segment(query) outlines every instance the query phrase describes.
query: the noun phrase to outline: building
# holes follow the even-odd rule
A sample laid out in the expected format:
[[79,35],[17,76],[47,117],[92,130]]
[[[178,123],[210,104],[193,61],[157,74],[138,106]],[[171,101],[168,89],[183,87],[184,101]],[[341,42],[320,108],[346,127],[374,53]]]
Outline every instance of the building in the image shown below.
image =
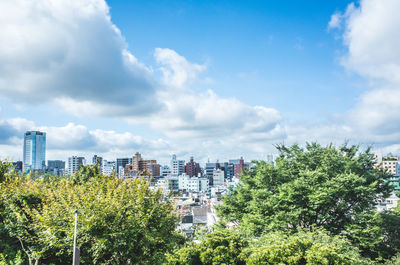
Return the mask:
[[241,172],[242,173],[245,168],[249,168],[249,164],[244,162],[243,157],[239,158],[241,159],[234,161],[237,163],[233,163],[234,172],[234,176],[236,177],[240,177]]
[[142,159],[141,154],[137,152],[132,158],[132,170],[135,171],[139,172],[140,170],[140,164],[139,164]]
[[198,174],[201,174],[201,169],[199,163],[194,162],[194,160],[192,156],[190,159],[190,162],[186,163],[185,169],[185,173],[191,177],[196,176],[198,176]]
[[15,161],[17,162],[12,162],[13,165],[13,169],[17,172],[22,172],[23,168],[23,162],[21,161]]
[[101,170],[103,163],[103,158],[99,156],[95,155],[92,158],[92,165],[96,165],[96,163]]
[[121,169],[123,170],[127,164],[132,164],[132,158],[117,158],[116,161],[116,171],[118,175],[122,175],[120,173]]
[[111,161],[103,160],[102,165],[101,171],[103,175],[109,176],[113,176],[111,175],[115,174],[115,167],[116,163],[115,161]]
[[178,176],[178,189],[185,192],[193,192],[197,193],[203,191],[207,191],[209,187],[209,185],[208,178],[204,177],[191,177],[185,173],[181,174],[183,175]]
[[23,158],[23,171],[35,171],[39,170],[44,171],[45,169],[45,164],[46,142],[46,133],[38,131],[27,131],[24,135]]
[[78,171],[81,167],[82,166],[86,164],[86,161],[84,157],[73,156],[68,158],[68,175],[72,175]]
[[177,160],[175,153],[172,157],[171,164],[171,174],[174,176],[178,176],[184,173],[185,171],[185,160]]
[[169,166],[167,165],[165,165],[161,167],[161,169],[160,176],[162,177],[166,177],[170,175],[171,175],[171,170]]
[[391,174],[392,174],[392,176],[389,180],[389,182],[393,185],[395,190],[400,190],[400,160],[398,156],[384,156],[386,157],[382,157],[382,161],[381,168]]
[[225,178],[224,171],[220,169],[214,169],[213,174],[213,185],[211,186],[224,186],[225,182]]
[[48,160],[47,167],[47,172],[56,176],[60,176],[64,175],[65,169],[65,161],[59,160]]
[[159,164],[158,165],[156,160],[143,160],[141,154],[137,152],[132,158],[132,163],[130,164],[126,164],[125,167],[125,171],[126,175],[132,176],[147,175],[156,176],[160,176],[160,170],[161,166]]

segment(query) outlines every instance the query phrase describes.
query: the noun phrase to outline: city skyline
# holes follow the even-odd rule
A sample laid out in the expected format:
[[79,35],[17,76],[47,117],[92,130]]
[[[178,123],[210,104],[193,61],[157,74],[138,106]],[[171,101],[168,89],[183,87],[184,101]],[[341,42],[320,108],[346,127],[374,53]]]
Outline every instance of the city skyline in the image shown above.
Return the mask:
[[315,141],[325,144],[332,142],[339,145],[348,140],[352,143],[371,144],[383,153],[399,154],[400,146],[399,120],[400,104],[397,98],[400,92],[399,70],[400,66],[397,33],[400,28],[400,22],[393,10],[400,9],[400,2],[392,0],[333,1],[316,3],[312,1],[281,1],[277,3],[239,1],[234,3],[206,1],[190,3],[183,1],[130,1],[108,0],[58,2],[54,6],[43,0],[37,5],[27,0],[15,1],[1,1],[0,8],[3,12],[0,23],[0,158],[23,160],[22,148],[25,131],[47,131],[47,160],[60,159],[66,161],[69,155],[88,156],[99,154],[108,159],[131,156],[138,151],[146,157],[155,157],[164,163],[174,154],[186,160],[192,155],[200,162],[234,159],[243,156],[250,159],[266,159],[268,155],[276,153],[274,145],[282,143],[288,144]]

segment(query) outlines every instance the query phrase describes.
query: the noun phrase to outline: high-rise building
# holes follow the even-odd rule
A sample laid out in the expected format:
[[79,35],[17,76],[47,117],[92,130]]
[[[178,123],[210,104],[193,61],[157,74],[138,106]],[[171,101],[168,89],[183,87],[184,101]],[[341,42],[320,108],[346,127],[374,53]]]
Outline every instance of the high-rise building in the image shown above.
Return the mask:
[[139,172],[140,170],[140,164],[139,164],[142,159],[141,154],[137,152],[132,158],[132,170]]
[[119,174],[122,168],[123,170],[127,164],[132,164],[132,158],[117,158],[116,163],[116,168],[117,174]]
[[136,176],[149,174],[152,176],[160,176],[160,167],[161,167],[157,162],[156,160],[143,160],[141,154],[137,152],[132,158],[132,164],[129,164],[125,165],[125,174],[129,175],[130,176]]
[[46,142],[46,133],[38,131],[27,131],[24,135],[23,158],[23,167],[24,171],[45,170],[45,164]]
[[171,164],[171,174],[174,176],[178,176],[185,172],[185,160],[177,160],[175,153],[172,157]]
[[68,158],[68,174],[71,175],[72,175],[80,169],[81,167],[82,166],[86,164],[86,161],[84,157],[73,156]]
[[238,161],[238,163],[234,163],[234,175],[235,177],[239,177],[242,172],[243,172],[244,168],[249,168],[249,164],[244,162],[243,157],[241,157]]
[[400,190],[400,158],[396,156],[386,156],[382,158],[382,161],[381,168],[385,170],[389,173],[392,174],[391,178],[389,179],[389,183],[391,183],[395,190]]
[[225,178],[224,174],[224,171],[220,169],[214,169],[213,172],[213,186],[224,186],[225,181],[224,176]]
[[56,176],[59,176],[64,174],[65,170],[65,161],[59,160],[48,160],[47,167],[47,172],[52,174]]
[[199,163],[194,162],[194,160],[192,156],[190,159],[190,162],[186,163],[185,169],[185,173],[191,177],[196,176],[198,176],[199,173],[201,173],[201,169]]
[[165,165],[161,167],[161,169],[160,176],[165,177],[169,176],[171,174],[171,170],[169,166],[167,165]]
[[102,174],[107,176],[111,176],[115,170],[116,161],[111,161],[103,160],[101,170]]
[[103,158],[99,156],[98,156],[95,154],[92,158],[92,165],[96,165],[96,163],[101,170],[103,163]]

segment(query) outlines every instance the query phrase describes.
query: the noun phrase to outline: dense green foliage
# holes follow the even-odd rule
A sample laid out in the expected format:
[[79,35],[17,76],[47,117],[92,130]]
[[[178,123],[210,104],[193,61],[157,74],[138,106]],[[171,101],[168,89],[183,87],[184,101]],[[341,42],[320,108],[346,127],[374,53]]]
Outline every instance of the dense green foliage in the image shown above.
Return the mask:
[[74,219],[73,210],[78,208],[78,237],[77,244],[81,251],[81,264],[161,264],[165,256],[164,253],[182,240],[181,236],[175,232],[177,218],[173,211],[173,205],[163,197],[161,191],[149,189],[149,181],[139,178],[133,180],[125,181],[115,178],[109,178],[101,175],[95,167],[86,167],[71,178],[56,179],[44,178],[33,180],[27,176],[23,177],[14,175],[7,178],[0,184],[0,216],[2,232],[7,236],[7,249],[3,246],[1,250],[3,260],[10,260],[18,258],[18,251],[22,251],[26,260],[31,264],[65,264],[72,259],[73,231]]
[[123,181],[101,175],[98,166],[83,167],[76,175],[66,178],[49,176],[19,175],[11,171],[8,163],[0,162],[0,265],[35,264],[68,264],[72,258],[73,225],[74,221],[73,210],[78,208],[78,245],[81,250],[81,264],[145,264],[192,265],[291,264],[295,265],[312,264],[332,265],[337,264],[400,264],[400,206],[391,212],[377,212],[375,206],[377,200],[384,200],[393,190],[389,181],[390,175],[376,167],[374,157],[369,149],[362,151],[356,146],[343,146],[339,148],[331,145],[324,147],[314,143],[301,148],[297,145],[289,146],[277,146],[280,153],[274,166],[259,160],[252,169],[242,173],[240,184],[223,198],[223,203],[218,209],[220,223],[212,229],[199,229],[192,241],[186,242],[175,230],[178,219],[174,212],[172,201],[165,197],[160,190],[151,190],[149,181],[143,178]]
[[199,243],[192,242],[183,248],[179,249],[168,255],[167,260],[167,265],[202,265],[243,264],[256,265],[279,264],[288,264],[295,265],[312,264],[331,265],[338,264],[342,265],[363,264],[373,264],[370,260],[360,256],[359,250],[351,244],[351,242],[344,237],[340,236],[331,236],[321,229],[313,232],[299,230],[298,232],[292,234],[288,234],[281,232],[274,232],[266,234],[259,238],[250,240],[250,239],[245,240],[234,230],[227,230],[223,229],[207,235],[205,239]]
[[290,147],[278,146],[281,155],[276,159],[275,166],[262,162],[257,162],[255,167],[241,177],[242,183],[224,199],[224,203],[218,210],[220,215],[225,221],[240,224],[240,229],[247,235],[256,236],[275,231],[283,231],[287,233],[295,233],[300,229],[311,231],[321,227],[333,235],[344,235],[354,244],[361,249],[363,255],[375,259],[385,259],[390,257],[400,250],[398,237],[400,230],[399,215],[394,213],[377,213],[375,209],[376,200],[385,198],[392,192],[392,188],[387,181],[391,175],[376,168],[374,156],[369,149],[362,151],[356,146],[345,146],[337,148],[331,145],[324,147],[315,143],[307,145],[305,149],[301,148],[296,144]]

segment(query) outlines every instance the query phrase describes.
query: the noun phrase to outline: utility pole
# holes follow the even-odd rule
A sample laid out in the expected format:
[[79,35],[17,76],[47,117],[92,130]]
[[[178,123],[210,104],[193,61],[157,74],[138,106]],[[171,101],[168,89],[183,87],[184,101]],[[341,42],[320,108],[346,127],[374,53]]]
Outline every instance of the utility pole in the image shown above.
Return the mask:
[[74,246],[73,253],[73,265],[79,265],[80,261],[79,263],[80,256],[80,252],[79,248],[76,247],[77,231],[77,223],[78,213],[79,213],[77,209],[76,209],[72,212],[75,214],[75,218],[74,235]]

